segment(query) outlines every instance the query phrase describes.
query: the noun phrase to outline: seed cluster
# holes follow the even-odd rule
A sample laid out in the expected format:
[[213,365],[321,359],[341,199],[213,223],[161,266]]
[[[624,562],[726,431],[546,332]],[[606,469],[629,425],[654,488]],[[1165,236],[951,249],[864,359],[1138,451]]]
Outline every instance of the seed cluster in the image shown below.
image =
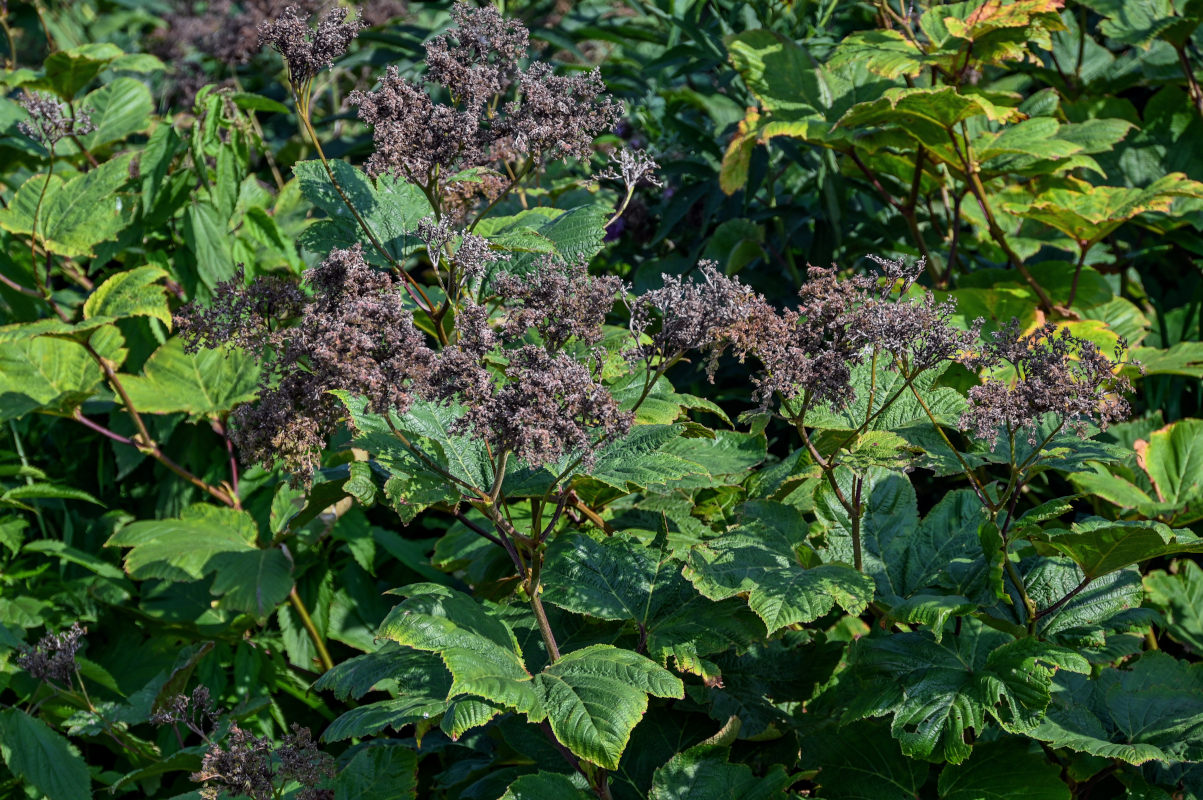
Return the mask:
[[31,648],[25,649],[16,659],[16,664],[38,681],[53,681],[59,683],[69,683],[76,669],[76,654],[81,647],[86,630],[79,622],[74,622],[70,628],[65,631],[45,635]]

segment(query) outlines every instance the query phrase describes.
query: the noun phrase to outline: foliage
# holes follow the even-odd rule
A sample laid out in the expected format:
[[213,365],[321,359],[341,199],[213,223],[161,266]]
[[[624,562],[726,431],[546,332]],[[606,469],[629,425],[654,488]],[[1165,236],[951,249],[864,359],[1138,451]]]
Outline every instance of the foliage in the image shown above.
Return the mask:
[[1203,94],[1199,82],[1201,3],[1037,0],[947,2],[505,2],[504,14],[462,5],[365,0],[353,18],[314,3],[49,1],[0,7],[0,243],[0,602],[0,797],[551,799],[1203,797],[1203,570],[1203,238]]

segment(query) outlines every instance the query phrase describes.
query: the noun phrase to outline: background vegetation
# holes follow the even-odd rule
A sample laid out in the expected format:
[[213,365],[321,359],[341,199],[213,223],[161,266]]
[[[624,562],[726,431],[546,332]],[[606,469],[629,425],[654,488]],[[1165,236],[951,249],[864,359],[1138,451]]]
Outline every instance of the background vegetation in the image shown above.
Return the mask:
[[[333,66],[306,77],[258,41],[260,24],[281,17],[272,0],[8,0],[0,40],[0,421],[0,797],[232,797],[375,798],[1011,798],[1203,798],[1203,573],[1196,562],[1203,512],[1203,93],[1198,82],[1203,4],[1193,0],[960,2],[507,1],[501,11],[530,28],[530,56],[578,79],[593,65],[624,112],[578,160],[518,149],[435,182],[366,174],[377,143],[347,98],[377,86],[387,67],[418,78],[428,42],[450,25],[450,4],[373,1],[359,9],[366,27]],[[434,353],[457,345],[463,304],[505,291],[450,281],[455,245],[426,247],[418,223],[435,212],[486,237],[504,272],[530,273],[541,254],[588,262],[593,279],[622,278],[632,299],[703,278],[703,259],[760,293],[773,308],[792,308],[813,264],[877,278],[874,256],[924,267],[916,287],[885,282],[892,308],[955,300],[947,322],[960,331],[1037,333],[1027,344],[1071,380],[1088,355],[1129,349],[1111,368],[1134,385],[1128,419],[1080,439],[1058,408],[991,444],[961,421],[982,378],[963,361],[927,364],[848,356],[859,406],[790,409],[789,386],[760,409],[752,376],[769,361],[763,344],[713,362],[686,348],[623,359],[632,300],[610,307],[597,356],[586,345],[554,346],[542,321],[512,337],[590,366],[634,427],[604,432],[595,461],[503,459],[436,402],[394,416],[344,392],[317,467],[298,481],[237,451],[238,410],[261,394],[265,351],[186,348],[181,320],[261,276],[323,292],[305,272],[356,243],[374,266],[406,273],[413,321]],[[622,146],[648,150],[660,171],[625,182],[599,176]],[[651,300],[645,348],[682,305]],[[1050,322],[1076,343],[1059,361],[1039,334]],[[1026,362],[990,374],[1028,386]],[[1112,402],[1111,373],[1088,387]],[[42,97],[42,127],[29,127],[33,96]]]

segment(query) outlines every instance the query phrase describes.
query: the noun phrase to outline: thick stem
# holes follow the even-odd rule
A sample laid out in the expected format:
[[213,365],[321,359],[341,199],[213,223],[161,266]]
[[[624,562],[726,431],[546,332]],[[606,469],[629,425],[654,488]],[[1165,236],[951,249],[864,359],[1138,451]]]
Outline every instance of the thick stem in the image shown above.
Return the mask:
[[334,663],[327,648],[295,586],[293,586],[289,596],[290,603],[300,618],[303,625],[317,652],[323,672],[333,669]]
[[864,483],[863,476],[855,475],[853,481],[853,489],[852,510],[850,514],[851,528],[850,527],[853,548],[854,568],[859,572],[863,571],[863,562],[861,536],[861,514],[862,506],[861,502]]
[[541,635],[550,659],[554,664],[561,656],[558,646],[539,596],[540,585],[528,588],[530,596],[530,604],[536,618]]

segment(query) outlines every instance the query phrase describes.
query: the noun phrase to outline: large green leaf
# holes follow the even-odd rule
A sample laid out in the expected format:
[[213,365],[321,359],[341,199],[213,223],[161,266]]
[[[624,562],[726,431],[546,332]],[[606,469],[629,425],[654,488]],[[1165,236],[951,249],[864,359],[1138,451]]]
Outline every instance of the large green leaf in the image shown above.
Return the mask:
[[10,419],[22,416],[39,408],[64,411],[76,406],[92,394],[102,381],[102,374],[99,367],[81,344],[63,339],[40,336],[14,342],[7,342],[0,346],[0,419]]
[[89,111],[95,130],[81,138],[81,143],[90,150],[109,143],[119,141],[134,133],[144,130],[150,125],[150,116],[154,109],[154,104],[150,90],[143,81],[127,77],[118,77],[90,93],[83,99],[81,106]]
[[92,797],[91,780],[88,769],[76,748],[65,738],[37,718],[15,708],[10,708],[0,712],[0,752],[10,771],[22,781],[50,800],[79,800]]
[[1089,518],[1072,524],[1070,529],[1046,528],[1030,536],[1041,547],[1061,553],[1073,559],[1082,569],[1087,578],[1093,579],[1124,567],[1154,558],[1192,552],[1203,552],[1203,539],[1185,529],[1174,529],[1157,521],[1123,520],[1112,521],[1101,518]]
[[[749,606],[763,621],[771,634],[789,625],[813,621],[838,606],[853,614],[860,614],[873,598],[873,580],[844,564],[813,565],[816,558],[805,542],[806,525],[797,509],[765,501],[746,503],[744,519],[737,528],[718,538],[696,546],[690,552],[684,574],[702,594],[713,600],[722,600],[739,595],[746,596]],[[808,554],[805,563],[799,558],[800,554]]]
[[266,548],[247,551],[217,552],[205,566],[215,574],[211,592],[222,597],[221,606],[248,613],[260,619],[264,618],[288,597],[293,587],[292,562],[279,548]]
[[549,723],[557,739],[576,755],[609,769],[617,769],[631,732],[646,711],[648,693],[660,697],[682,698],[685,690],[681,681],[655,662],[635,652],[607,645],[595,645],[565,655],[538,674],[535,681]]
[[[428,201],[419,188],[391,175],[382,175],[374,182],[358,168],[344,161],[330,160],[329,164],[341,188],[391,259],[401,262],[423,244],[415,235],[420,220],[433,214]],[[345,248],[360,242],[367,260],[382,265],[386,263],[339,195],[321,162],[316,160],[295,163],[293,169],[302,194],[328,216],[312,224],[302,235],[301,242],[307,249],[324,255],[334,248]]]
[[1061,675],[1046,719],[1027,735],[1056,746],[1137,765],[1153,760],[1171,762],[1203,760],[1203,664],[1189,664],[1162,652],[1149,652],[1125,669],[1105,668],[1093,681],[1077,675]]
[[890,735],[888,727],[876,722],[864,721],[836,727],[829,720],[804,740],[800,767],[818,767],[818,774],[815,779],[822,796],[834,800],[913,800],[921,795],[921,788],[927,780],[930,768],[925,762],[907,758],[902,754],[899,744]]
[[418,757],[414,752],[398,744],[389,743],[369,746],[356,751],[335,779],[334,800],[411,800],[416,797]]
[[1170,636],[1191,648],[1196,653],[1203,653],[1203,569],[1194,560],[1177,561],[1171,572],[1157,570],[1144,577],[1144,585],[1148,592],[1150,603],[1161,611],[1165,619],[1165,627]]
[[499,800],[587,800],[591,795],[575,784],[569,776],[559,773],[539,772],[534,774],[521,776],[511,784]]
[[72,100],[76,94],[95,78],[110,63],[124,54],[120,47],[110,43],[89,43],[54,52],[47,56],[43,64],[45,78],[42,82],[51,88],[65,100]]
[[240,404],[254,399],[258,386],[258,368],[253,358],[239,350],[204,349],[192,354],[185,352],[183,340],[177,337],[171,339],[152,354],[145,364],[141,376],[122,376],[123,384],[134,406],[141,413],[167,413],[184,412],[195,418],[206,417],[221,414]]
[[1142,464],[1151,481],[1160,501],[1176,505],[1184,505],[1192,501],[1198,502],[1203,499],[1203,419],[1183,419],[1153,433],[1143,453]]
[[938,784],[939,797],[943,800],[1011,800],[1022,797],[1028,800],[1071,800],[1070,788],[1060,778],[1060,767],[1047,759],[1042,752],[1028,741],[1019,739],[1005,739],[976,746],[970,759],[962,764],[946,766],[941,772]]
[[701,657],[735,646],[745,646],[752,641],[759,626],[741,601],[733,599],[715,603],[699,594],[681,575],[681,564],[671,558],[667,537],[661,536],[649,547],[633,536],[619,533],[598,540],[580,533],[561,536],[548,549],[543,576],[545,601],[577,613],[612,620],[634,621],[650,656],[664,664],[673,656],[679,670],[705,673]]
[[1059,668],[1087,673],[1089,666],[1085,659],[1068,649],[1030,639],[1015,640],[968,617],[958,636],[946,637],[939,644],[927,633],[906,633],[860,639],[851,650],[848,720],[891,714],[893,734],[909,757],[961,763],[973,750],[967,739],[970,731],[980,736],[990,716],[1007,730],[1022,732],[1036,727],[1049,703],[1054,671]]
[[85,301],[83,312],[85,318],[102,317],[120,318],[132,316],[149,316],[160,320],[169,330],[172,325],[172,317],[167,300],[166,291],[161,282],[169,274],[159,266],[147,265],[116,273],[99,285]]
[[649,800],[779,800],[786,797],[785,791],[794,781],[780,764],[771,765],[763,777],[756,775],[748,765],[728,763],[729,751],[725,746],[697,746],[675,756],[654,774]]
[[670,444],[680,437],[683,428],[679,425],[640,425],[632,429],[626,436],[601,450],[593,466],[588,472],[589,477],[618,489],[630,492],[642,490],[652,486],[662,485],[689,475],[707,474],[702,465],[669,452]]
[[[871,359],[853,366],[850,384],[850,402],[842,408],[820,407],[809,410],[805,418],[805,425],[814,428],[847,431],[858,429],[872,416],[868,430],[891,431],[918,423],[930,426],[930,420],[923,405],[943,424],[956,427],[966,401],[955,389],[938,386],[938,381],[948,368],[948,362],[920,374],[909,387],[901,374],[888,367],[888,354],[880,358],[875,372]],[[916,391],[922,399],[922,405],[915,395]]]
[[106,546],[132,548],[125,556],[125,569],[133,578],[157,578],[176,581],[196,581],[214,569],[211,561],[215,555],[222,553],[249,553],[255,550],[256,526],[250,515],[245,512],[207,505],[196,505],[185,510],[179,518],[136,522],[123,527],[107,540]]
[[514,634],[504,622],[488,614],[484,607],[464,594],[444,586],[426,583],[405,587],[406,600],[394,608],[380,625],[379,636],[416,649],[438,653],[454,679],[447,699],[463,694],[472,694],[526,714],[535,722],[545,718],[543,702],[523,659],[522,653]]
[[94,256],[93,247],[116,236],[132,220],[137,201],[116,192],[130,180],[129,165],[134,155],[127,152],[65,182],[57,176],[34,175],[21,186],[7,208],[0,210],[0,227],[12,233],[26,236],[33,234],[36,211],[36,233],[39,243],[53,253],[70,258]]

